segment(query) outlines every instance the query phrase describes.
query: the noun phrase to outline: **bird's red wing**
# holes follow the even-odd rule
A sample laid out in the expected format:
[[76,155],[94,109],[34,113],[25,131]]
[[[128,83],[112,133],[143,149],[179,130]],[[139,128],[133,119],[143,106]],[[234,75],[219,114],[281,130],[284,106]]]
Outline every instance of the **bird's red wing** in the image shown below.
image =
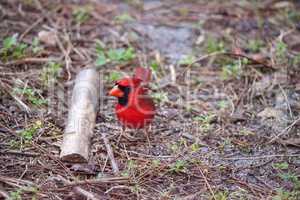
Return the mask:
[[149,68],[140,67],[136,67],[135,70],[134,76],[133,77],[141,80],[145,83],[149,82],[151,79],[151,69]]
[[145,96],[140,97],[139,100],[139,106],[143,109],[148,112],[149,115],[154,115],[155,113],[155,106],[154,102],[150,96],[145,95]]

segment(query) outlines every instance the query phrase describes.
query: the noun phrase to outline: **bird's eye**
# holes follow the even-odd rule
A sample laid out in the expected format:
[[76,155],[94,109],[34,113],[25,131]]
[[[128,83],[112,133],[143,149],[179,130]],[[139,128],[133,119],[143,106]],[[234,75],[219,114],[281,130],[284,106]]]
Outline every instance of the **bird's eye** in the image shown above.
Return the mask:
[[122,90],[123,90],[127,87],[117,84],[119,89]]
[[118,85],[118,88],[126,94],[129,94],[130,90],[130,88],[131,87],[127,86]]
[[121,85],[117,82],[116,84],[115,82],[115,86],[116,86],[121,90],[126,88],[126,86]]

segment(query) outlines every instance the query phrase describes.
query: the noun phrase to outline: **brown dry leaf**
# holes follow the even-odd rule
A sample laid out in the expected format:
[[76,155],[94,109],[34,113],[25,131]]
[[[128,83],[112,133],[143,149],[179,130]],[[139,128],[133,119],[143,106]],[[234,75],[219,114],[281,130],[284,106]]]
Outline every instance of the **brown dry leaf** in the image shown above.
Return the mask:
[[94,174],[96,173],[96,169],[95,165],[91,164],[83,164],[79,163],[81,164],[73,164],[71,168],[70,169],[75,172],[83,173],[88,174]]
[[284,145],[289,145],[293,146],[300,147],[300,138],[289,138],[291,139],[283,140],[279,140],[280,143]]
[[277,119],[277,120],[281,118],[282,114],[282,111],[278,109],[270,107],[266,107],[264,110],[257,114],[257,116],[262,118],[263,120],[271,118]]
[[47,31],[43,30],[39,32],[38,35],[38,39],[43,43],[49,46],[55,46],[56,44],[56,40],[55,33],[51,31]]
[[244,52],[241,48],[237,47],[234,47],[233,49],[233,53],[239,55],[244,54]]
[[291,50],[298,52],[300,51],[300,43],[295,43],[291,46]]
[[268,61],[267,57],[262,54],[258,53],[256,54],[252,54],[251,57],[252,59],[258,62],[265,63],[269,62]]
[[276,3],[272,6],[275,8],[280,9],[289,8],[293,8],[294,6],[292,2],[286,1],[280,1]]

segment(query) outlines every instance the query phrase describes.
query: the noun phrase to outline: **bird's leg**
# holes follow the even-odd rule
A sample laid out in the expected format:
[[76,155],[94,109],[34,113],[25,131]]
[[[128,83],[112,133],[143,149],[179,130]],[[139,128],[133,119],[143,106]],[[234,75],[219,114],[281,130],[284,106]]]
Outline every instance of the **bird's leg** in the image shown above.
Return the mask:
[[120,136],[119,136],[117,141],[118,145],[121,139],[121,137],[125,137],[127,140],[131,141],[135,141],[138,139],[136,138],[131,136],[131,135],[126,133],[126,127],[124,126],[122,126],[122,130]]
[[121,134],[119,136],[117,142],[118,145],[119,143],[121,138],[125,133],[126,127],[124,126],[122,126]]
[[149,148],[149,152],[151,148],[150,138],[149,140],[149,133],[148,135],[150,128],[149,127],[145,127],[144,129],[144,133],[147,139],[148,144]]

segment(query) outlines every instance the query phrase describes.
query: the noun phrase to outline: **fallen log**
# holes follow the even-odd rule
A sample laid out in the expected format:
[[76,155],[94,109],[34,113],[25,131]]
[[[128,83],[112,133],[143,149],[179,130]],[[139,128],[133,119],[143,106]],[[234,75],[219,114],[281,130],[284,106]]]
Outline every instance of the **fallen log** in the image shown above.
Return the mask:
[[100,80],[98,72],[93,68],[86,68],[79,72],[76,78],[75,83],[72,94],[71,102],[68,115],[68,119],[65,130],[61,147],[61,152],[60,157],[63,161],[72,162],[87,162],[89,157],[90,147],[90,138],[92,137],[94,128],[98,104],[99,100]]

